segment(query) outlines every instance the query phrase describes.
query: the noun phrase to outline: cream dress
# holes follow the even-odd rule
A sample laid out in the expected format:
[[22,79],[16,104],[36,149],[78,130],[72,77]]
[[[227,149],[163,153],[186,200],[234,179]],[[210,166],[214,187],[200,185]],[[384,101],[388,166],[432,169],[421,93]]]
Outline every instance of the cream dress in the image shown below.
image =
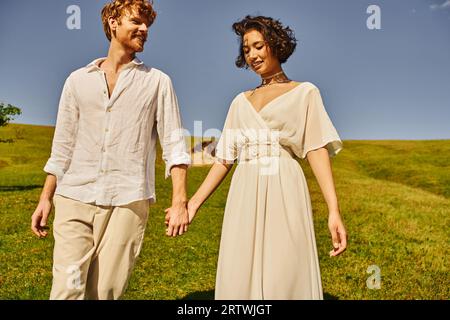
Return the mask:
[[231,183],[225,208],[217,270],[215,294],[215,299],[323,299],[321,279],[314,230],[310,197],[304,174],[295,157],[305,158],[308,151],[326,146],[330,156],[336,155],[342,148],[342,143],[324,107],[319,90],[315,85],[309,82],[303,82],[270,102],[257,113],[243,92],[232,101],[225,123],[223,132],[216,149],[216,158],[227,161],[238,161]]

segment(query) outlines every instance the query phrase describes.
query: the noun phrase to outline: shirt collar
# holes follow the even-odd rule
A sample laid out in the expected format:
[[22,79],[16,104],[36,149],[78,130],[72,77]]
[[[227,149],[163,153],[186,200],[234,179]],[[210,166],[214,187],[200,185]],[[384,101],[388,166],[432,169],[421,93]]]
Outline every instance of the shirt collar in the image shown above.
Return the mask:
[[[100,62],[106,60],[106,56],[101,58],[96,59],[90,63],[86,66],[88,72],[91,72],[95,70],[101,70],[99,67]],[[143,63],[141,60],[136,57],[132,60],[132,61],[125,65],[122,70],[131,67],[136,67],[142,65]]]

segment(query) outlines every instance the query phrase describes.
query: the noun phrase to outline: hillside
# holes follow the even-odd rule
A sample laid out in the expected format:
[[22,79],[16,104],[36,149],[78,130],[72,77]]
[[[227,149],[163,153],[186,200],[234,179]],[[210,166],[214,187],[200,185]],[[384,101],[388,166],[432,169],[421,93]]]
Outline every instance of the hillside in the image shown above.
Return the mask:
[[[450,299],[449,253],[450,204],[450,140],[420,141],[345,141],[343,150],[332,162],[335,182],[341,211],[349,233],[349,248],[344,255],[336,259],[328,258],[331,243],[327,227],[327,213],[323,197],[307,162],[300,162],[307,178],[313,204],[315,228],[319,252],[325,299]],[[2,266],[0,273],[0,299],[48,299],[51,282],[52,237],[42,240],[34,238],[29,229],[31,215],[37,203],[45,174],[42,169],[49,155],[54,127],[49,127],[13,124],[0,129],[0,259]],[[223,211],[231,174],[205,205],[185,236],[174,239],[164,237],[164,210],[170,203],[168,196],[171,191],[170,179],[165,181],[159,146],[156,168],[158,202],[152,206],[145,241],[125,299],[209,299],[213,297],[216,264]],[[208,167],[196,167],[189,170],[189,194],[193,194],[208,172]],[[367,267],[377,265],[381,270],[381,290],[371,290],[366,287]]]

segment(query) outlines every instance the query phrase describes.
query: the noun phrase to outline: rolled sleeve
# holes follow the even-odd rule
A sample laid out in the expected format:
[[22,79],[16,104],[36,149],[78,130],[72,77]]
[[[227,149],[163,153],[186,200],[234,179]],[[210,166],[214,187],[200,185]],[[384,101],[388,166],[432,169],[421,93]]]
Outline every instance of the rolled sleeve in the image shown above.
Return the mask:
[[162,157],[166,165],[165,172],[165,178],[169,178],[171,168],[176,165],[184,164],[190,167],[191,163],[191,158],[186,147],[184,132],[181,121],[177,98],[170,78],[166,75],[162,75],[158,96],[157,117],[157,130],[162,149]]
[[60,181],[67,170],[70,164],[78,128],[79,110],[71,85],[70,76],[66,81],[64,85],[59,104],[55,131],[52,144],[51,155],[43,169],[47,173],[55,175],[58,182]]
[[166,162],[165,177],[167,179],[170,175],[170,171],[173,166],[178,165],[184,164],[188,166],[188,168],[191,164],[191,159],[190,155],[186,152],[182,152],[178,153],[173,153]]
[[64,174],[64,172],[61,167],[60,167],[50,158],[44,167],[43,171],[49,174],[56,176],[58,182],[61,180]]

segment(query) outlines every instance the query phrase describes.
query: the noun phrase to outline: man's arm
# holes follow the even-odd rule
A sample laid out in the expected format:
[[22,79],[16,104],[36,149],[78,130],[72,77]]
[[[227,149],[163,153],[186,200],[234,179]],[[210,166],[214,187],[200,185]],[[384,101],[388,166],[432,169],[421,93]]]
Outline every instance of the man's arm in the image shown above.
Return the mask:
[[79,111],[71,86],[69,77],[66,82],[63,89],[58,109],[58,113],[55,131],[53,139],[51,155],[43,170],[48,174],[45,181],[38,205],[31,218],[31,230],[39,237],[43,237],[47,236],[47,225],[48,217],[51,211],[52,205],[52,201],[56,188],[57,184],[69,167],[72,157],[78,127]]
[[166,218],[167,230],[166,232],[168,236],[172,236],[181,235],[187,231],[189,220],[187,213],[187,202],[188,202],[186,189],[187,173],[187,165],[176,165],[171,168],[170,172],[172,179],[172,204],[170,208],[166,210]]
[[39,237],[47,237],[47,225],[48,217],[50,213],[52,206],[52,200],[56,188],[57,180],[55,176],[51,174],[48,174],[45,181],[38,205],[32,216],[31,228],[34,233]]
[[187,231],[188,221],[186,186],[186,171],[187,167],[191,162],[190,156],[187,152],[181,122],[177,99],[171,81],[167,76],[163,75],[161,81],[161,88],[158,94],[157,118],[157,130],[163,152],[162,157],[166,165],[165,178],[172,177],[173,190],[172,201],[172,206],[166,210],[166,225],[168,226],[166,234],[169,236],[175,236],[180,235]]
[[73,151],[78,130],[79,114],[79,108],[72,89],[71,78],[69,77],[66,81],[62,92],[59,105],[56,126],[52,146],[51,155],[44,168],[44,171],[57,177],[57,183],[63,176],[69,167],[72,159]]

